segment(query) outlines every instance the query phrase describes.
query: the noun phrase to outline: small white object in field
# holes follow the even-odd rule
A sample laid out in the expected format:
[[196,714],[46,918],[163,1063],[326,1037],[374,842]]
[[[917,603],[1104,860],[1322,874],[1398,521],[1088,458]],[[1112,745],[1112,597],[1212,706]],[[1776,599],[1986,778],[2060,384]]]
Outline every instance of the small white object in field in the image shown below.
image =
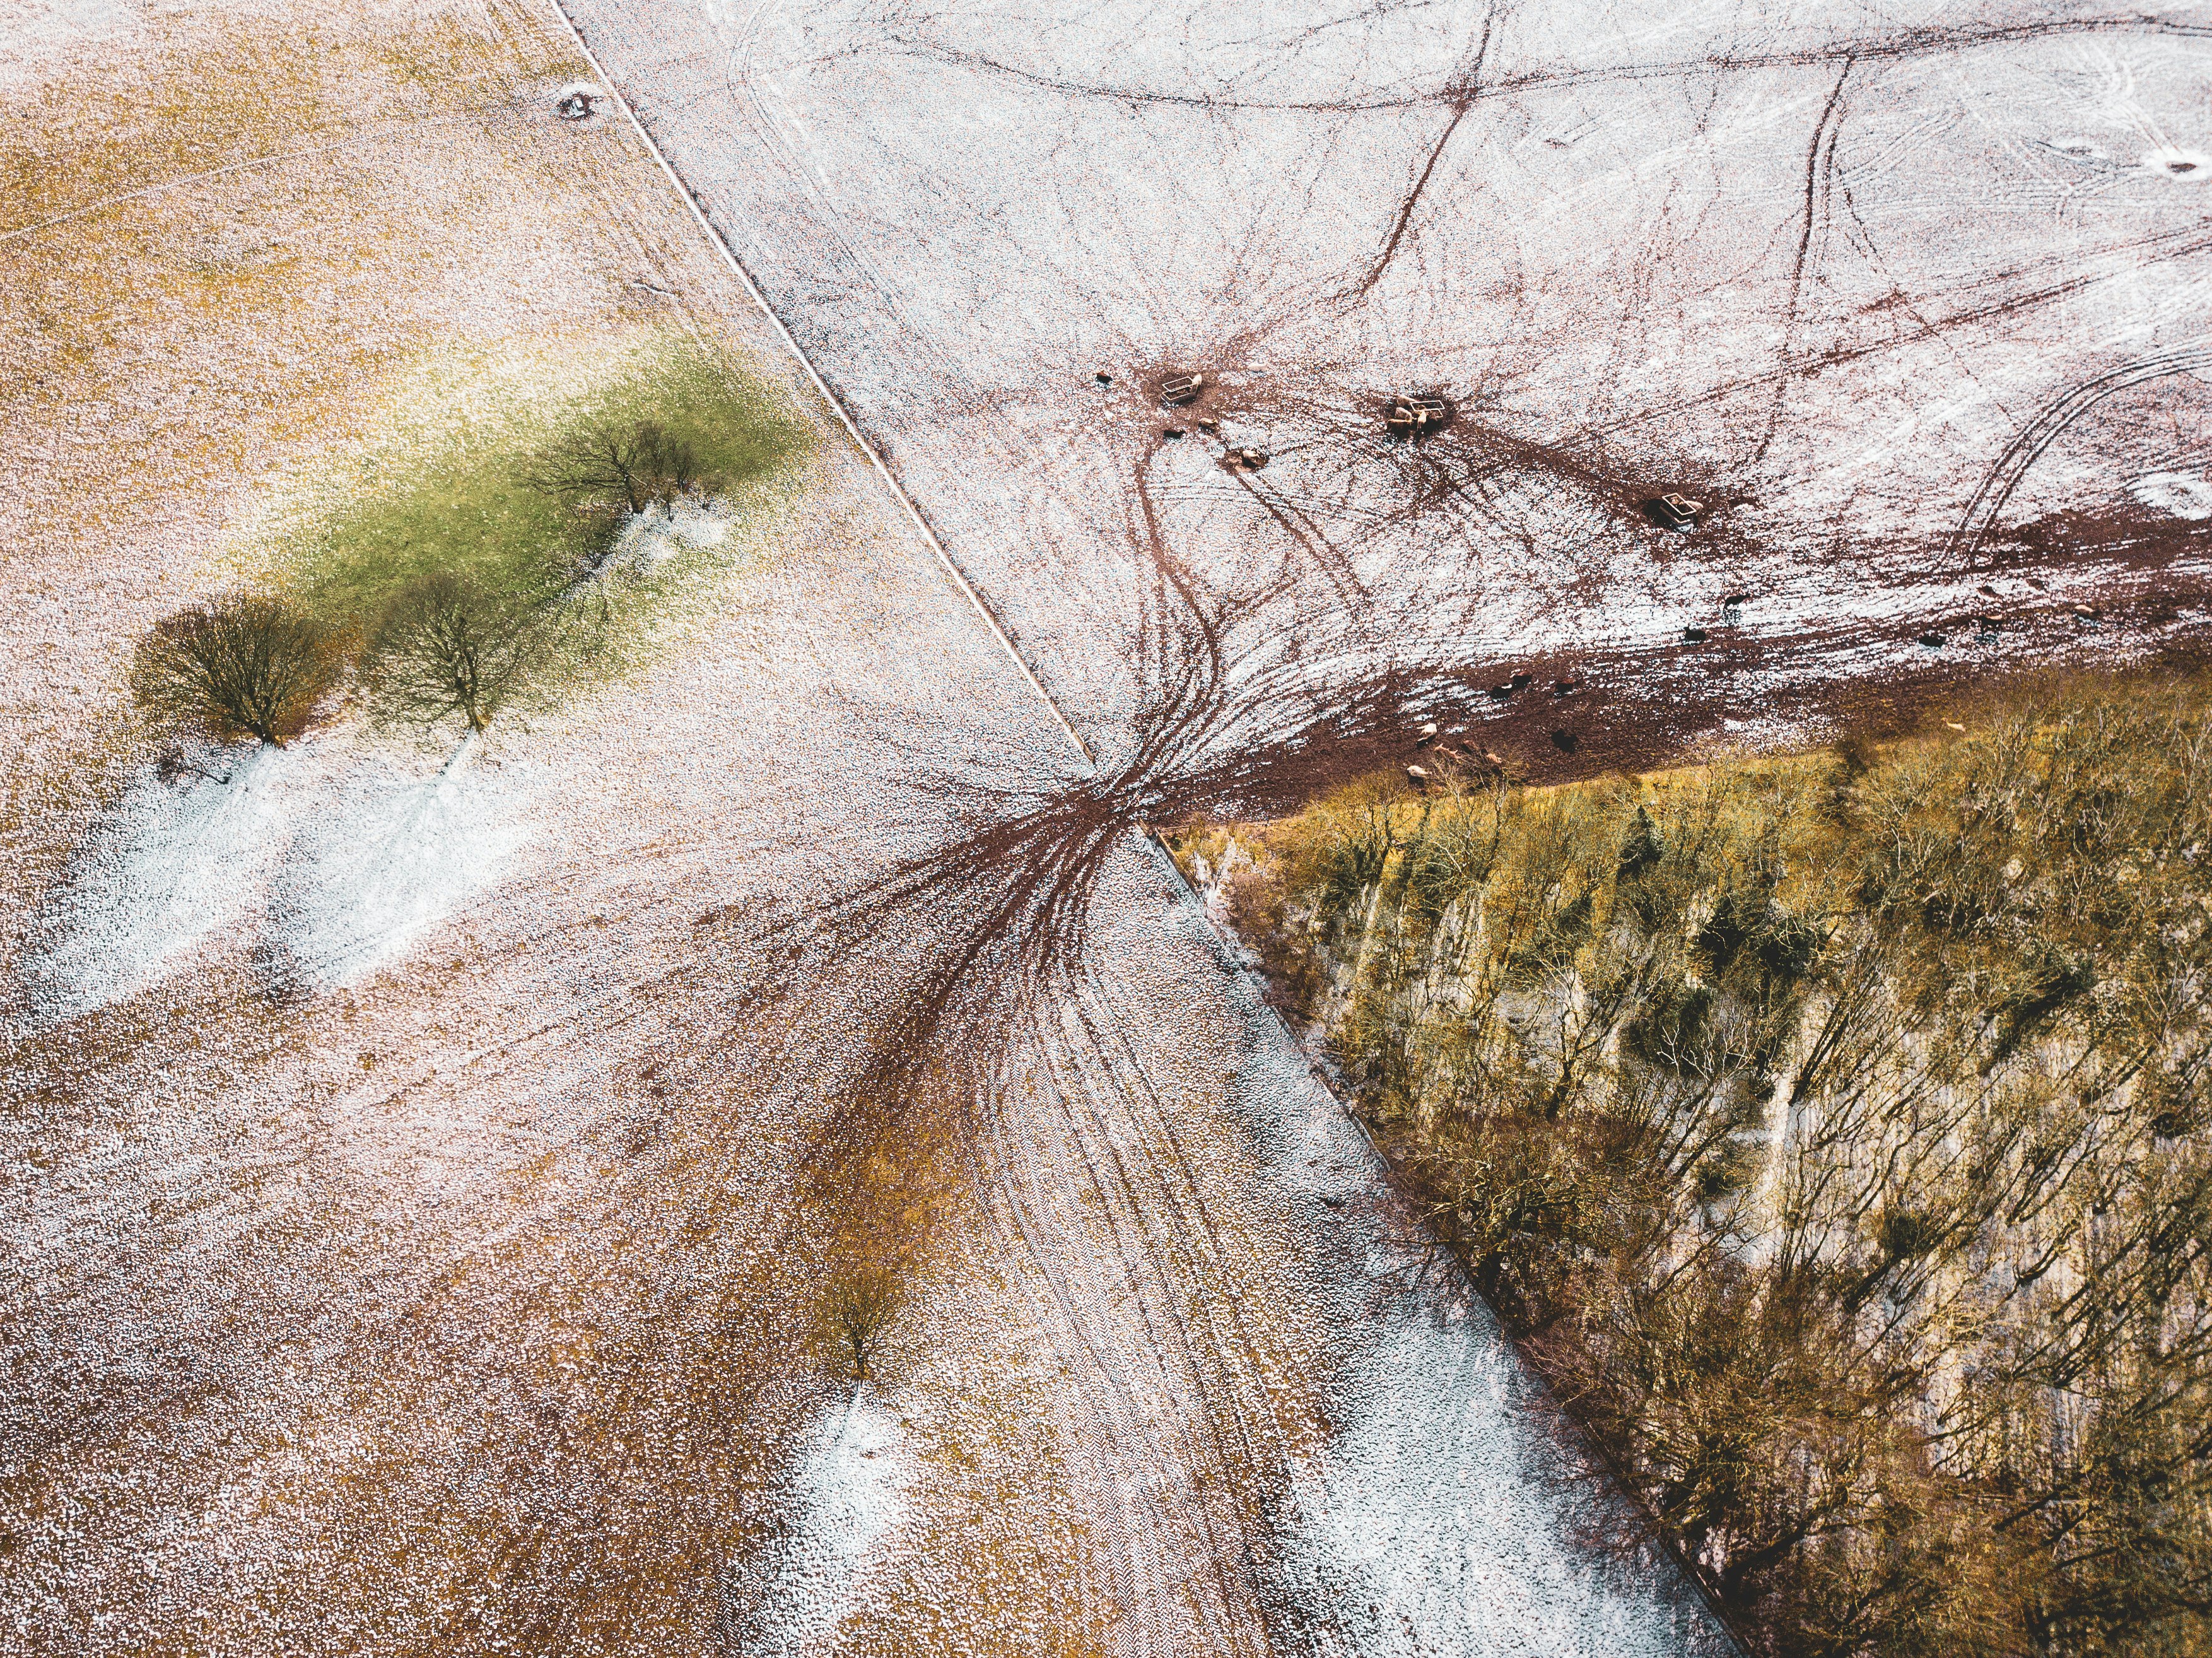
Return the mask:
[[607,94],[597,85],[587,82],[574,82],[563,88],[556,107],[556,112],[563,119],[580,122],[590,119],[599,113],[599,107]]

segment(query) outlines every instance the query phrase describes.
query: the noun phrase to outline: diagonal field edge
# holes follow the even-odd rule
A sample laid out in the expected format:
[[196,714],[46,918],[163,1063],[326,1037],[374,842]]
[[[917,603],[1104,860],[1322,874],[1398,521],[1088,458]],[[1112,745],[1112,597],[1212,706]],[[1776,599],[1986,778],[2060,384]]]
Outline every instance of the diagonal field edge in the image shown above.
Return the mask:
[[743,286],[894,497],[951,580],[969,602],[1039,698],[1048,706],[1076,751],[1095,769],[1096,758],[969,578],[957,564],[873,446],[864,436],[842,401],[830,387],[668,160],[611,76],[608,74],[561,0],[548,2],[580,52],[724,262]]
[[[1217,960],[1233,963],[1232,978],[1251,992],[1259,1016],[1270,1020],[1284,1048],[1306,1062],[1307,1076],[1343,1119],[1356,1130],[1371,1157],[1375,1176],[1385,1190],[1407,1198],[1398,1183],[1397,1166],[1364,1117],[1315,1061],[1280,1008],[1267,1000],[1265,972],[1247,967],[1237,955],[1241,942],[1210,914],[1206,902],[1173,853],[1154,831],[1140,831],[1138,844],[1193,912]],[[1666,1533],[1652,1507],[1638,1494],[1629,1471],[1577,1422],[1573,1442],[1605,1469],[1617,1496],[1650,1526],[1649,1537],[1679,1571],[1712,1620],[1715,1630],[1733,1658],[1747,1658],[1752,1649],[1714,1582],[1692,1554]],[[1457,1247],[1437,1240],[1457,1278],[1477,1301],[1491,1306]],[[1500,1338],[1549,1394],[1554,1391],[1529,1362],[1500,1319]],[[1435,1230],[1423,1221],[1422,1227],[1434,1239]]]

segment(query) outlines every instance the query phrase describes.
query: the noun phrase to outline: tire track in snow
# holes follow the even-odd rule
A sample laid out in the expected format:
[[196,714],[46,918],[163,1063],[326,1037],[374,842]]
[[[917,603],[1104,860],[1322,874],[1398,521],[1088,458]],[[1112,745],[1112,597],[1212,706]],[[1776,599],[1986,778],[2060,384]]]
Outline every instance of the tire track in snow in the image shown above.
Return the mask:
[[[1799,237],[1792,262],[1779,357],[1785,363],[1792,362],[1802,316],[1802,286],[1817,226],[1824,232],[1830,220],[1836,149],[1844,94],[1855,61],[1846,55],[1827,100],[1815,124],[1808,149]],[[1750,460],[1754,466],[1763,460],[1779,429],[1784,405],[1791,381],[1784,378],[1774,382],[1765,430]]]
[[[1271,1624],[1285,1596],[1271,1551],[1278,1500],[1300,1462],[1263,1356],[1282,1350],[1280,1332],[1253,1325],[1247,1313],[1277,1268],[1248,1231],[1216,1223],[1194,1156],[1130,1028],[1132,1015],[1109,983],[1091,973],[1068,984],[1051,1018],[1034,1024],[1028,1039],[1033,1092],[1001,1091],[986,1141],[995,1166],[986,1177],[1018,1236],[1013,1240],[1049,1289],[1056,1354],[1070,1368],[1093,1368],[1074,1387],[1089,1406],[1068,1428],[1104,1464],[1094,1483],[1115,1490],[1111,1539],[1121,1599],[1148,1606],[1146,1641],[1194,1618],[1209,1651],[1272,1650]],[[1152,1477],[1164,1468],[1190,1476],[1194,1492]]]
[[[1160,1196],[1173,1245],[1202,1283],[1223,1284],[1231,1271],[1231,1254],[1196,1183],[1196,1165],[1175,1130],[1172,1117],[1135,1048],[1127,1020],[1120,1010],[1104,1009],[1095,1021],[1078,1001],[1075,1009],[1092,1047],[1141,1126],[1146,1119],[1166,1155],[1148,1158],[1144,1165]],[[1243,1317],[1242,1299],[1224,1294],[1201,1295],[1200,1302],[1213,1339],[1209,1350],[1224,1357],[1250,1355],[1258,1348]],[[1256,1462],[1253,1427],[1242,1388],[1231,1391],[1228,1399],[1245,1461]],[[1277,1455],[1287,1458],[1290,1444],[1266,1406],[1264,1381],[1249,1363],[1241,1367],[1261,1394],[1258,1414]],[[1242,1263],[1256,1273],[1265,1266],[1248,1236]],[[1118,1062],[1109,1051],[1114,1046],[1121,1051]]]
[[1130,1461],[1129,1442],[1145,1437],[1137,1410],[1116,1370],[1105,1361],[1094,1342],[1091,1298],[1079,1295],[1044,1237],[1045,1225],[1024,1192],[1045,1191],[1031,1155],[1029,1135],[995,1098],[990,1103],[978,1149],[988,1216],[997,1224],[1001,1247],[1030,1264],[1047,1292],[1041,1300],[1029,1274],[1017,1274],[1068,1383],[1053,1390],[1054,1403],[1073,1412],[1068,1469],[1081,1472],[1077,1513],[1094,1516],[1103,1543],[1114,1603],[1108,1613],[1133,1629],[1139,1653],[1171,1650],[1164,1632],[1173,1618],[1173,1600],[1152,1568],[1148,1540],[1127,1513],[1122,1484],[1098,1466],[1097,1450],[1117,1466]]
[[2134,360],[2080,383],[2048,404],[2025,424],[1987,474],[1970,500],[1951,543],[1951,554],[1962,568],[1974,569],[2004,507],[2036,460],[2073,424],[2110,395],[2149,381],[2212,366],[2212,347],[2199,346]]
[[1090,1466],[1085,1493],[1102,1493],[1117,1600],[1136,1613],[1136,1651],[1171,1650],[1173,1628],[1194,1624],[1206,1652],[1265,1652],[1273,1576],[1255,1545],[1267,1528],[1266,1494],[1279,1485],[1292,1456],[1257,1357],[1272,1345],[1244,1323],[1232,1253],[1209,1221],[1189,1150],[1165,1124],[1164,1105],[1116,1009],[1093,980],[1069,985],[1054,1015],[1030,1025],[1024,1058],[997,1091],[979,1150],[983,1178],[1011,1251],[1029,1261],[1046,1288],[1038,1318],[1073,1382],[1057,1397],[1082,1404],[1065,1429],[1077,1442],[1072,1463]]
[[[1204,1420],[1205,1387],[1176,1300],[1178,1287],[1168,1263],[1155,1253],[1136,1193],[1109,1143],[1110,1172],[1101,1161],[1075,1112],[1069,1111],[1062,1145],[1073,1148],[1079,1169],[1061,1168],[1060,1188],[1096,1196],[1104,1247],[1091,1258],[1109,1262],[1121,1304],[1133,1305],[1140,1340],[1117,1339],[1113,1350],[1133,1362],[1122,1391],[1132,1399],[1146,1433],[1146,1474],[1128,1481],[1140,1490],[1154,1546],[1179,1591],[1177,1598],[1194,1610],[1206,1650],[1241,1654],[1253,1650],[1250,1621],[1233,1615],[1244,1599],[1234,1583],[1212,1504],[1184,1490],[1181,1483],[1224,1462],[1218,1448],[1200,1445],[1189,1408],[1197,1402]],[[1090,1091],[1085,1079],[1058,1095],[1062,1100]],[[1109,1318],[1116,1308],[1110,1301],[1097,1309]],[[1131,1322],[1125,1310],[1120,1322],[1126,1332]]]
[[[1645,81],[1676,81],[1715,74],[1825,66],[1844,58],[1900,62],[2065,36],[2137,33],[2196,40],[2212,36],[2212,27],[2137,15],[2091,18],[2051,20],[2015,24],[1905,27],[1888,34],[1849,36],[1796,50],[1725,53],[1701,58],[1626,63],[1564,70],[1534,69],[1495,77],[1475,94],[1480,100]],[[1158,90],[1131,85],[1102,84],[1046,75],[980,52],[913,38],[886,40],[903,54],[1002,76],[1065,95],[1138,107],[1160,105],[1198,111],[1340,115],[1400,111],[1456,104],[1467,93],[1449,83],[1433,91],[1365,98],[1270,101]]]
[[[1208,1375],[1183,1306],[1186,1298],[1210,1309],[1217,1299],[1220,1262],[1207,1274],[1180,1218],[1185,1199],[1194,1198],[1188,1167],[1159,1158],[1142,1130],[1126,1150],[1105,1114],[1110,1102],[1100,1099],[1100,1072],[1122,1101],[1136,1103],[1097,1027],[1083,1010],[1085,988],[1078,984],[1062,1011],[1066,1061],[1076,1073],[1074,1087],[1058,1094],[1075,1144],[1084,1149],[1085,1173],[1108,1198],[1103,1216],[1127,1279],[1150,1273],[1159,1280],[1159,1298],[1175,1335],[1172,1350],[1211,1444],[1198,1444],[1187,1417],[1180,1433],[1194,1472],[1226,1476],[1261,1468],[1253,1449],[1233,1359],[1253,1350],[1242,1341],[1224,1345],[1208,1320],[1211,1341],[1204,1351],[1222,1365],[1219,1383]],[[1208,1477],[1206,1488],[1194,1503],[1212,1571],[1224,1606],[1243,1599],[1228,1576],[1228,1560],[1238,1557],[1247,1570],[1247,1588],[1256,1586],[1249,1533],[1229,1518],[1237,1534],[1233,1544],[1224,1548],[1213,1505],[1214,1480]],[[1176,1386],[1166,1359],[1170,1346],[1158,1338],[1149,1303],[1142,1310],[1163,1387]],[[1226,1393],[1226,1411],[1241,1442],[1237,1454],[1225,1443],[1221,1396]],[[1149,1204],[1137,1189],[1140,1174],[1158,1192],[1160,1205]],[[1092,1137],[1068,1105],[1076,1098],[1083,1100]],[[1095,1142],[1113,1172],[1110,1185],[1103,1177],[1101,1155],[1087,1149]]]

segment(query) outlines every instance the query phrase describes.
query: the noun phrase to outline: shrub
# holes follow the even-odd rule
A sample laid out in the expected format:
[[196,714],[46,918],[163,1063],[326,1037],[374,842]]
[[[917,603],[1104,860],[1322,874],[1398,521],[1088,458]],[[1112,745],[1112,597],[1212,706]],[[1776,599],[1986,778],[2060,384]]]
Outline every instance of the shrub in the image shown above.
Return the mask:
[[242,594],[184,611],[161,622],[137,649],[131,680],[137,704],[167,723],[200,730],[222,742],[250,738],[276,747],[301,733],[344,670],[343,637],[272,597]]
[[478,733],[523,690],[550,655],[556,624],[550,613],[464,576],[448,573],[428,576],[411,584],[392,602],[376,630],[370,647],[368,682],[379,721],[427,727],[458,715],[471,733]]

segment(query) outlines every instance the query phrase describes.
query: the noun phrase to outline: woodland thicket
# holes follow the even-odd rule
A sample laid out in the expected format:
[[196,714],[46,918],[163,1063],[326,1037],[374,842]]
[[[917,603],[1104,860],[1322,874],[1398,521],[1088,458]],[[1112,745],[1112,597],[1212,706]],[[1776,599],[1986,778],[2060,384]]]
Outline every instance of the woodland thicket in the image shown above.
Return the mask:
[[1333,1045],[1364,1112],[1483,1289],[1625,1481],[1758,1651],[1814,1655],[2174,1655],[2212,1653],[2212,694],[2203,683],[2163,679],[2046,688],[1935,736],[1536,791],[1494,775],[1359,784],[1279,825],[1182,837],[1186,866],[1225,882],[1234,918]]

